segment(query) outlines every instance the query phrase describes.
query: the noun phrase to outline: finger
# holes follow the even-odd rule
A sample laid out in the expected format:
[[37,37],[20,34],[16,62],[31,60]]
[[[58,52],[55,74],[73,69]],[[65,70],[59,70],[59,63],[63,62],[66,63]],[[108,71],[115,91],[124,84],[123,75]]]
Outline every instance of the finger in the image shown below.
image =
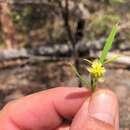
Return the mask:
[[99,90],[93,94],[91,98],[87,99],[79,111],[76,115],[72,123],[70,130],[78,130],[82,129],[87,130],[117,130],[119,125],[118,120],[118,105],[116,96],[110,91],[108,90]]
[[80,107],[84,101],[86,97],[90,95],[90,92],[88,92],[84,89],[76,88],[70,88],[64,87],[66,88],[60,87],[62,88],[57,88],[46,91],[31,95],[17,101],[6,106],[2,111],[0,117],[0,129],[5,130],[15,130],[15,128],[34,130],[47,130],[54,129],[59,126],[62,122],[63,118],[65,118],[69,119],[73,117]]
[[115,122],[115,130],[119,130],[119,110],[117,110]]
[[64,124],[62,125],[56,129],[54,130],[70,130],[70,124]]

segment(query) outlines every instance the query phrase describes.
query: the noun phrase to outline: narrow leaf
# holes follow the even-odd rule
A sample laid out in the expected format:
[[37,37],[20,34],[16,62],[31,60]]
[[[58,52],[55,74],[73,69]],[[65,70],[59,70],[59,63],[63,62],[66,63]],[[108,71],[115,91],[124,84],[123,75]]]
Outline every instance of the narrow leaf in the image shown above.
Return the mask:
[[119,56],[113,56],[113,57],[105,61],[104,64],[111,63],[115,61],[119,58],[121,57]]
[[92,63],[93,62],[87,59],[82,59],[91,65]]
[[71,67],[73,71],[78,77],[85,85],[88,85],[88,82],[84,77],[80,76],[80,75],[74,66],[75,65],[70,64]]
[[103,64],[105,59],[106,59],[108,53],[112,46],[112,44],[114,40],[115,36],[117,33],[118,29],[117,25],[115,26],[113,26],[111,32],[108,37],[105,44],[104,48],[100,57],[99,61]]

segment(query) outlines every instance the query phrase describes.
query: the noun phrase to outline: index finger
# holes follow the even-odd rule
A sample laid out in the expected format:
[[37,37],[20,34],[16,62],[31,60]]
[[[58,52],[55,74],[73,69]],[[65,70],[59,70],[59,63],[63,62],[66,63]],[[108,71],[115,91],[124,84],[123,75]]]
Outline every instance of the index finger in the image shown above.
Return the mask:
[[21,130],[25,129],[34,130],[47,130],[54,129],[60,125],[61,124],[62,124],[64,118],[69,119],[71,119],[76,113],[86,98],[87,97],[91,94],[90,92],[85,90],[86,89],[77,88],[61,87],[59,88],[51,89],[46,91],[37,93],[23,98],[8,105],[1,111],[0,120],[0,129],[5,130]]

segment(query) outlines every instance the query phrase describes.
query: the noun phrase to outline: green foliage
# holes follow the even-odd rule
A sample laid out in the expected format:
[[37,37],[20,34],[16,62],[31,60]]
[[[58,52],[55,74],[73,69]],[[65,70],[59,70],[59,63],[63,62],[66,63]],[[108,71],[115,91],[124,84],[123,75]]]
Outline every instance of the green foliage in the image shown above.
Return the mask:
[[16,11],[12,11],[11,14],[12,19],[14,23],[16,23],[20,22],[21,18],[20,14],[17,12]]
[[116,55],[111,58],[105,61],[104,64],[111,63],[112,63],[117,60],[120,56]]
[[86,85],[88,85],[89,84],[87,80],[79,74],[77,70],[74,65],[70,64],[72,70],[81,81]]
[[[90,84],[92,92],[94,92],[96,90],[96,86],[97,82],[101,80],[102,79],[103,79],[104,74],[106,71],[106,70],[104,66],[105,63],[110,63],[117,59],[117,56],[107,60],[108,61],[104,62],[110,49],[111,49],[112,45],[113,42],[117,33],[118,29],[117,25],[115,26],[113,26],[111,31],[107,39],[101,55],[98,60],[97,58],[96,60],[92,61],[85,59],[83,60],[90,64],[90,68],[89,66],[87,69],[90,75],[91,79],[91,86]],[[86,83],[86,79],[83,78],[78,72],[75,67],[71,64],[70,64],[73,71],[79,78],[82,82]],[[89,83],[88,81],[87,83]]]
[[112,30],[109,36],[106,41],[104,48],[100,57],[99,61],[103,64],[105,59],[106,59],[106,57],[109,51],[112,46],[113,40],[114,42],[115,35],[116,35],[118,30],[117,26],[113,26]]

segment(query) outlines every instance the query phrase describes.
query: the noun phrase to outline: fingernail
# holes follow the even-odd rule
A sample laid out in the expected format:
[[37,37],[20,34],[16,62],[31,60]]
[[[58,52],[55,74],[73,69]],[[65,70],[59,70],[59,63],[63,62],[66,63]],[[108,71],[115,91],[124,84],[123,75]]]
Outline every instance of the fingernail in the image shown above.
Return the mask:
[[89,105],[89,112],[90,116],[94,117],[94,118],[102,121],[107,123],[111,125],[114,125],[115,120],[116,116],[117,106],[117,100],[115,95],[111,92],[107,90],[101,91],[103,90],[99,91],[101,90],[97,91],[92,97]]

